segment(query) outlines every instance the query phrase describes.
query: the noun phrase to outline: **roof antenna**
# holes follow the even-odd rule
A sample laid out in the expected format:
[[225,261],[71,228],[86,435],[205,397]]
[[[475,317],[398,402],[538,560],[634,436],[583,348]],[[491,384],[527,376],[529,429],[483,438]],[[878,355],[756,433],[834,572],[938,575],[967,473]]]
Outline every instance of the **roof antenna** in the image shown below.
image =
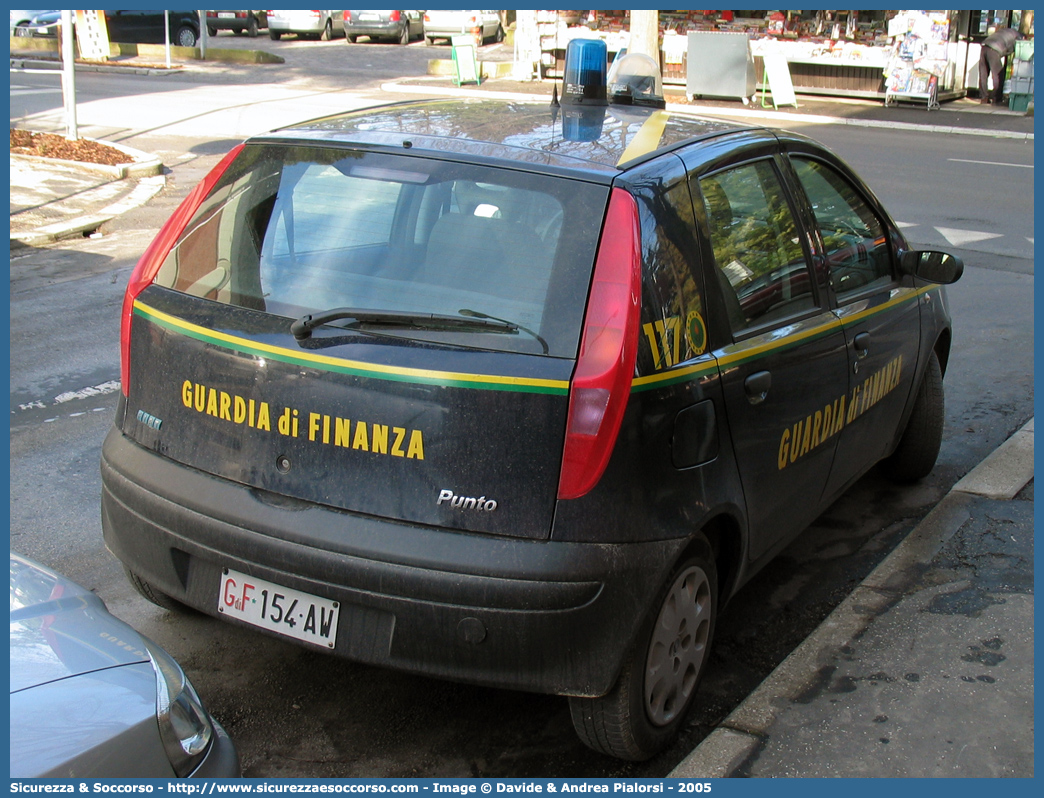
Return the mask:
[[553,85],[553,95],[550,104],[552,108],[556,108],[560,107],[560,103],[558,97],[557,80]]

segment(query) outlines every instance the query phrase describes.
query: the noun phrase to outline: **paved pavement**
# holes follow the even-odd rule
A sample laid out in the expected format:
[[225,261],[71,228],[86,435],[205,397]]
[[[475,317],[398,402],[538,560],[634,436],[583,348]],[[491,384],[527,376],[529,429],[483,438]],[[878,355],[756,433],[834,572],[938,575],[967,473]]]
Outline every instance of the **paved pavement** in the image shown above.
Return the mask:
[[[847,600],[669,775],[677,777],[960,776],[1033,776],[1033,420],[958,484]],[[72,164],[12,158],[11,177],[11,246],[37,245],[85,232],[146,201],[163,187],[163,176],[111,179]],[[966,99],[945,104],[937,112],[914,106],[883,107],[881,103],[800,96],[797,109],[746,109],[737,102],[688,103],[678,94],[668,98],[671,109],[768,120],[897,127],[946,134],[1033,139],[1033,118]],[[528,97],[551,92],[548,84],[494,80],[457,88],[444,78],[405,80],[384,87],[393,100],[396,92],[442,95],[491,93]]]

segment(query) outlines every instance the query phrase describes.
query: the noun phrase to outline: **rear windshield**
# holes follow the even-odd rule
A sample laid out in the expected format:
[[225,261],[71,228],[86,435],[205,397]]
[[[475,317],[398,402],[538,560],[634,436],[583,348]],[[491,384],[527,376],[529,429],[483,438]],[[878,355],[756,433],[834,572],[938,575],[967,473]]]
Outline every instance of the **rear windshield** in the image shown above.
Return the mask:
[[449,330],[363,326],[370,332],[497,350],[575,358],[595,252],[608,192],[605,186],[511,170],[421,158],[320,147],[252,145],[228,168],[161,267],[155,284],[206,299],[295,319],[303,315],[343,307],[380,311],[492,317],[518,325],[516,332],[481,332],[471,327]]

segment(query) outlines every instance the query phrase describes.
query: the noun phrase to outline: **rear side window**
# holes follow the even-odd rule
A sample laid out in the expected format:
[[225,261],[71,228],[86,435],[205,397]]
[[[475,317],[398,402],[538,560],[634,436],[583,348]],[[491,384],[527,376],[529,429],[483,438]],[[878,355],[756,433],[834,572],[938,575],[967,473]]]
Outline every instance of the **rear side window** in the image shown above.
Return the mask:
[[342,306],[366,310],[493,317],[519,325],[516,333],[381,328],[379,333],[507,351],[575,357],[606,197],[607,187],[527,173],[428,159],[325,148],[261,145],[246,148],[208,197],[161,268],[156,284],[206,299],[292,318]]
[[816,305],[810,274],[793,213],[785,198],[780,179],[772,163],[766,160],[747,164],[702,178],[699,182],[707,213],[712,245],[731,327],[734,334],[807,311]]

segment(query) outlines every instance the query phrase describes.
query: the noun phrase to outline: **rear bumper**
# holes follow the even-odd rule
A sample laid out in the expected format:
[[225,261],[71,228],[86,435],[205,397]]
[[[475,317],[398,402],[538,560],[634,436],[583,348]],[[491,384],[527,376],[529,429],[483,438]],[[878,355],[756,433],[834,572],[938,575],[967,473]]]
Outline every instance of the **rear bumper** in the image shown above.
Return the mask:
[[373,23],[359,23],[345,24],[344,29],[346,35],[360,35],[386,37],[396,36],[400,35],[404,24],[400,22],[390,22],[386,23],[378,22]]
[[135,444],[114,428],[104,443],[102,461],[102,521],[106,545],[132,570],[177,600],[218,618],[219,578],[224,567],[340,602],[336,654],[367,663],[485,685],[568,695],[599,695],[609,691],[647,609],[684,543],[680,540],[604,545],[500,538],[390,522],[266,494],[185,467]]

